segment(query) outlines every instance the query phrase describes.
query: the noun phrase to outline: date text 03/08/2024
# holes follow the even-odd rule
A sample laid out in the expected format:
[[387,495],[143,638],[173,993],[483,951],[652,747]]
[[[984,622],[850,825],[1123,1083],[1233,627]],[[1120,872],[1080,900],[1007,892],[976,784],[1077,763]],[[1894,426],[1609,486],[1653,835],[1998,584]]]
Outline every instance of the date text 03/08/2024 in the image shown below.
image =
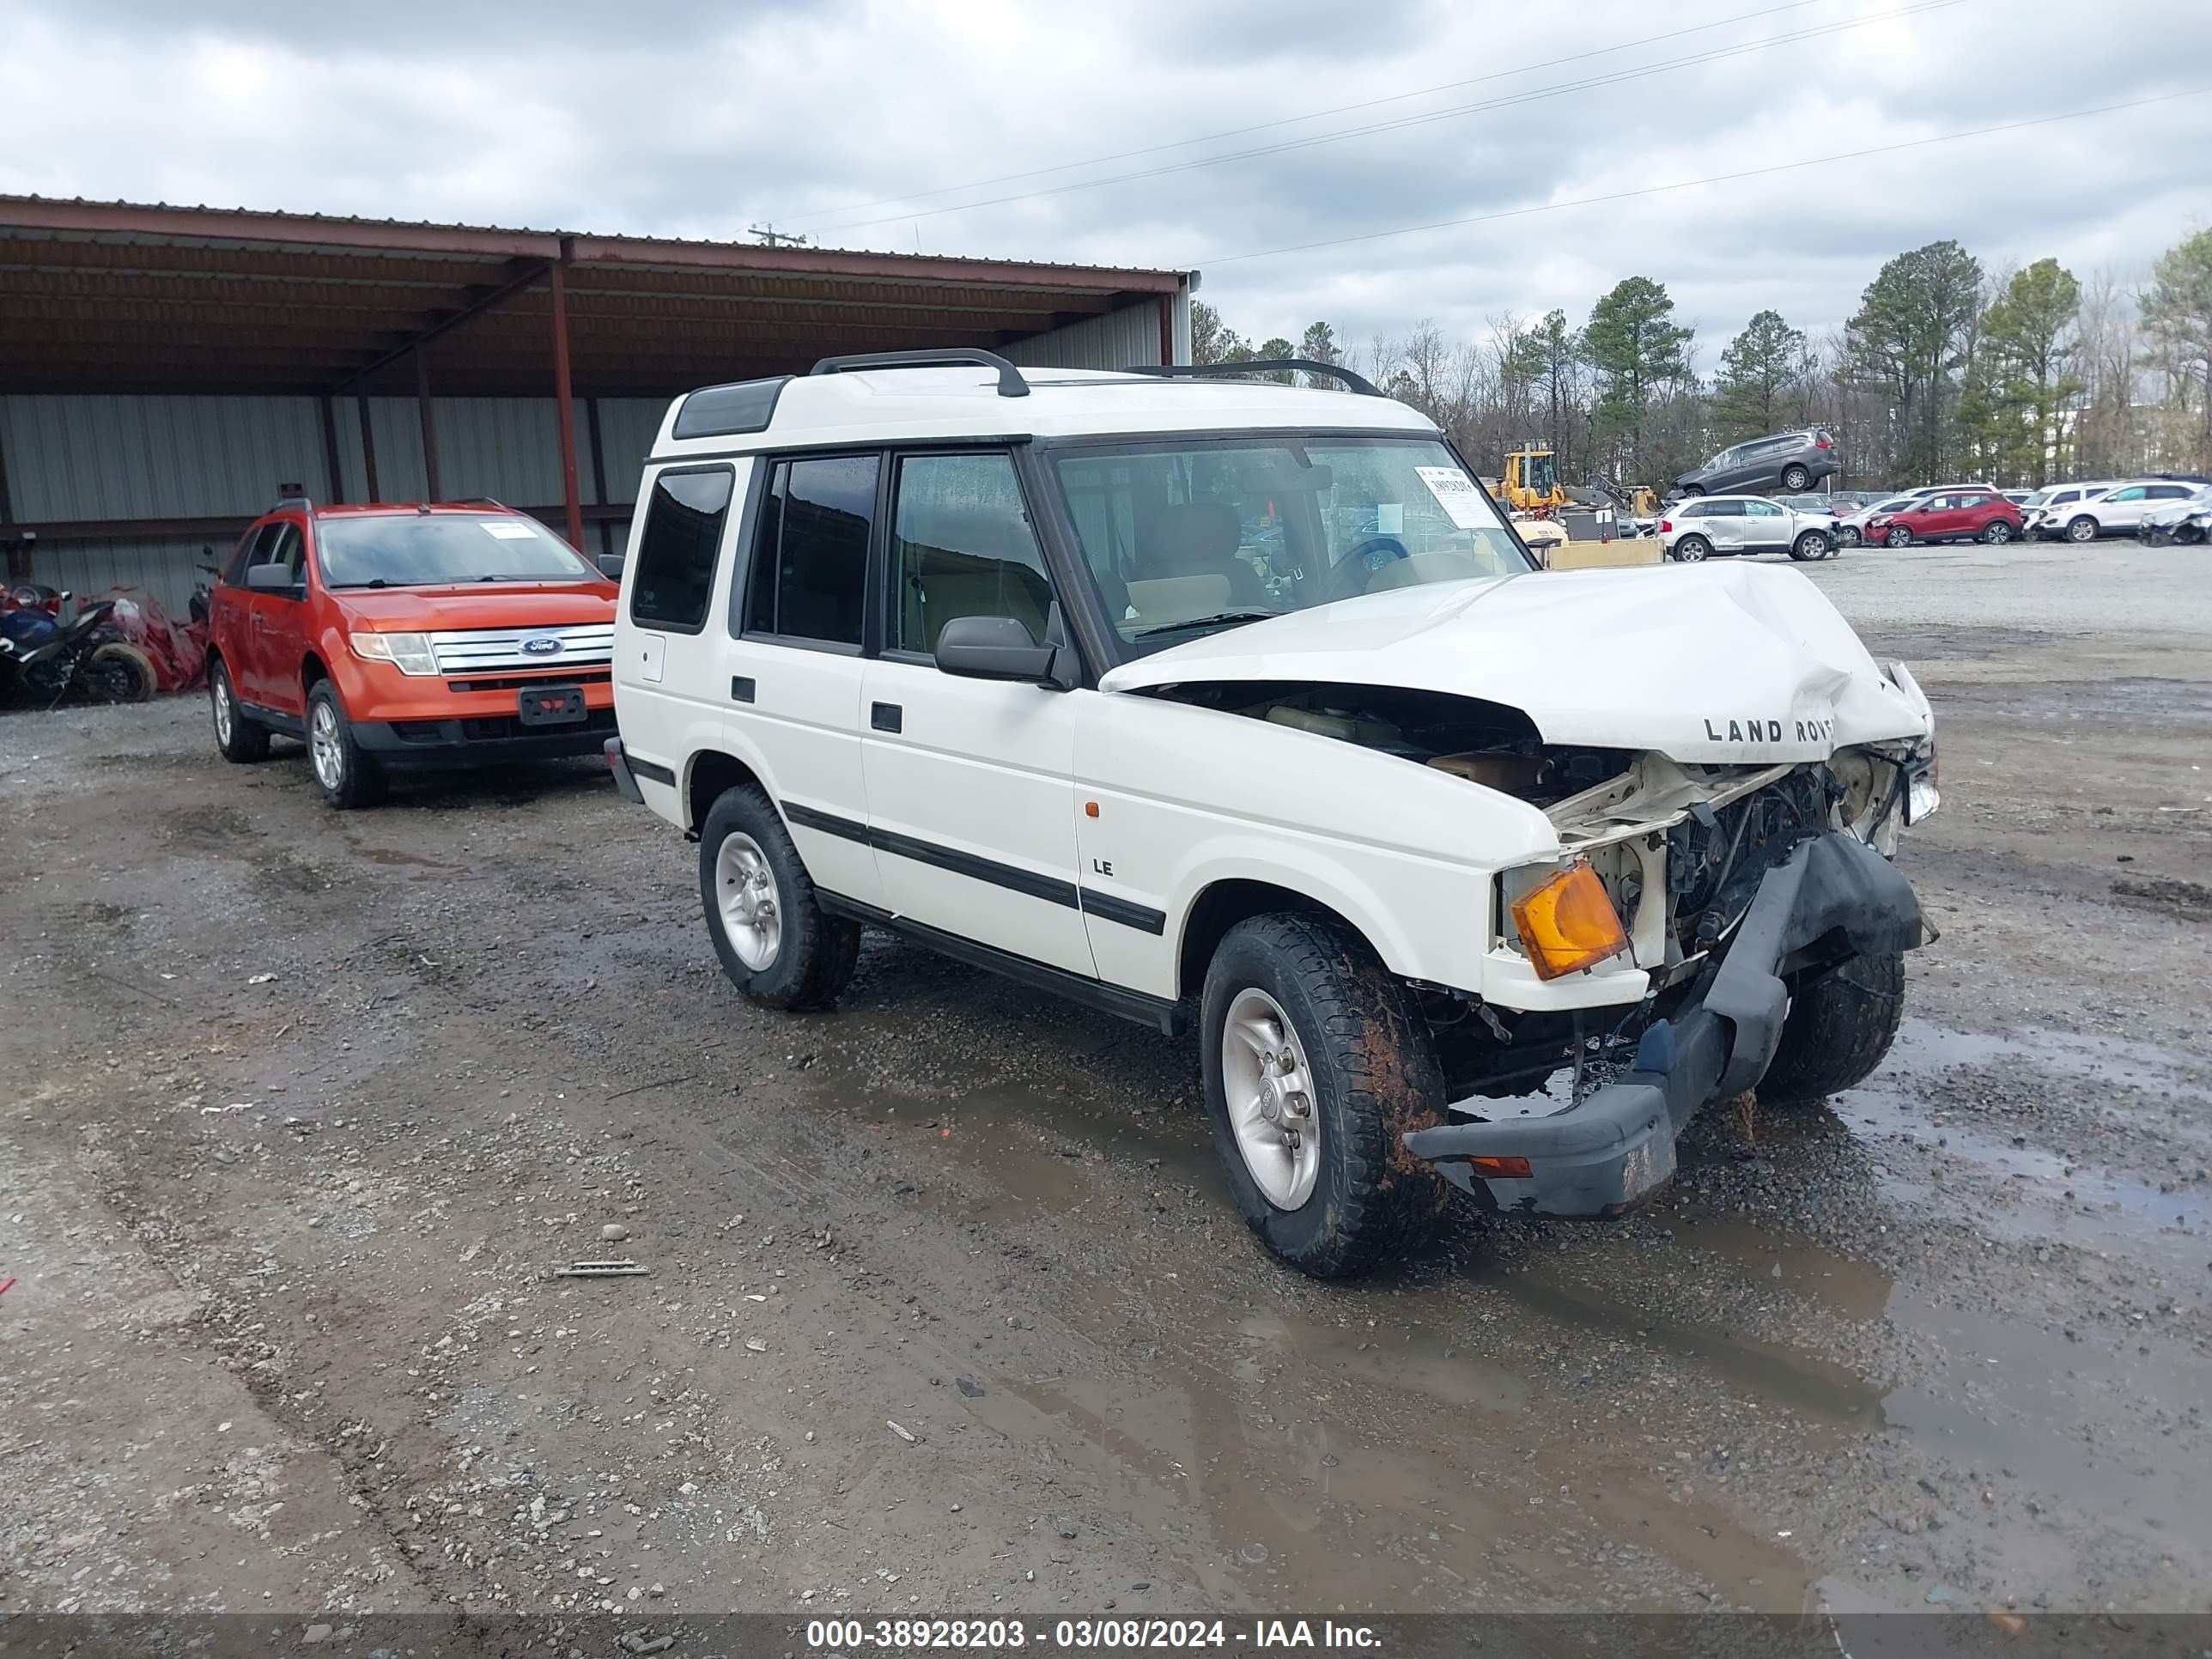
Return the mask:
[[1121,1650],[1244,1647],[1256,1649],[1323,1648],[1376,1651],[1382,1646],[1379,1633],[1369,1626],[1301,1620],[1259,1620],[1237,1626],[1220,1620],[1066,1619],[1033,1627],[1022,1619],[964,1620],[909,1619],[870,1620],[845,1619],[809,1621],[805,1632],[808,1649],[824,1652],[878,1650],[957,1649],[988,1651],[1037,1646],[1068,1650]]

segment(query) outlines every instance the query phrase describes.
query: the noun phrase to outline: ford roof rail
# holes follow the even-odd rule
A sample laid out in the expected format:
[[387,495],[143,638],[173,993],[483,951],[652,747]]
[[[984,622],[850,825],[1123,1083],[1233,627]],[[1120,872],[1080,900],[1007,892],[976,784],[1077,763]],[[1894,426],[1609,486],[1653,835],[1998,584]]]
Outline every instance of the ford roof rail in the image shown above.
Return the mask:
[[940,367],[975,365],[996,370],[1000,397],[1023,397],[1030,394],[1030,387],[1016,365],[997,354],[977,349],[950,348],[939,349],[904,350],[826,357],[815,362],[809,374],[818,375],[870,368]]
[[1196,364],[1131,365],[1128,373],[1170,378],[1199,378],[1242,375],[1261,372],[1299,371],[1331,376],[1343,382],[1346,388],[1356,394],[1379,397],[1383,395],[1369,380],[1344,367],[1303,358],[1282,358]]

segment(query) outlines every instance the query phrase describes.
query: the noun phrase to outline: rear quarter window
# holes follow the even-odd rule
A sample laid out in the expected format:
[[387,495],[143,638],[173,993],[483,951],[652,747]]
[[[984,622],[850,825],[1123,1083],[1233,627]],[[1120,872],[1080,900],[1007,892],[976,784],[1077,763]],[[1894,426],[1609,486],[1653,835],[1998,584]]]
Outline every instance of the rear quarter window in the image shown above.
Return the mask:
[[716,465],[664,471],[654,481],[640,537],[629,612],[634,622],[659,629],[695,633],[702,629],[714,585],[716,563],[734,488],[734,471],[729,465]]

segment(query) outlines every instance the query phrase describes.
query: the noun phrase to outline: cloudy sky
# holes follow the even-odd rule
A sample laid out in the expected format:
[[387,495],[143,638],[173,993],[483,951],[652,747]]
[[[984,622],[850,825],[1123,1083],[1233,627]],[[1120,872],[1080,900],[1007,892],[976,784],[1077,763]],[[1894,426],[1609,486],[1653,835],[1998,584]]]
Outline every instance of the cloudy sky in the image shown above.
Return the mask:
[[[0,0],[0,191],[727,239],[764,220],[830,245],[1201,269],[1204,297],[1255,338],[1326,317],[1351,343],[1430,317],[1458,336],[1559,305],[1577,319],[1622,275],[1659,278],[1702,335],[1701,365],[1761,306],[1816,331],[1840,324],[1887,254],[1949,235],[1995,266],[2054,254],[2076,270],[2138,271],[2160,249],[2212,222],[2212,0],[1541,0],[1526,6],[1446,0],[1126,0],[1095,6],[992,0],[767,0],[709,7],[664,0],[388,0],[353,7],[284,0]],[[2172,94],[2165,102],[1792,169],[1789,164]],[[1658,191],[1653,188],[1759,169],[1761,175]]]

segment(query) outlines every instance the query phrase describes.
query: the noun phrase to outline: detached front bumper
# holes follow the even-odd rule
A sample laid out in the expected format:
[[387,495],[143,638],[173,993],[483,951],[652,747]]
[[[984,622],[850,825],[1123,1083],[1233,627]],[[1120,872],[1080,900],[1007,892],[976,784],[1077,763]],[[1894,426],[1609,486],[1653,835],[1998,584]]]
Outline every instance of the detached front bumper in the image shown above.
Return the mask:
[[[1698,1109],[1712,1099],[1730,1097],[1758,1085],[1775,1056],[1790,997],[1782,975],[1866,955],[1914,949],[1923,940],[1921,908],[1908,882],[1873,848],[1849,835],[1832,832],[1800,844],[1788,860],[1769,871],[1750,903],[1726,957],[1705,976],[1687,1003],[1645,1032],[1629,1071],[1567,1110],[1547,1117],[1450,1123],[1405,1134],[1404,1146],[1489,1207],[1531,1215],[1573,1218],[1617,1214],[1646,1198],[1674,1174],[1676,1139]],[[1528,1178],[1477,1174],[1470,1159],[1525,1159]]]

